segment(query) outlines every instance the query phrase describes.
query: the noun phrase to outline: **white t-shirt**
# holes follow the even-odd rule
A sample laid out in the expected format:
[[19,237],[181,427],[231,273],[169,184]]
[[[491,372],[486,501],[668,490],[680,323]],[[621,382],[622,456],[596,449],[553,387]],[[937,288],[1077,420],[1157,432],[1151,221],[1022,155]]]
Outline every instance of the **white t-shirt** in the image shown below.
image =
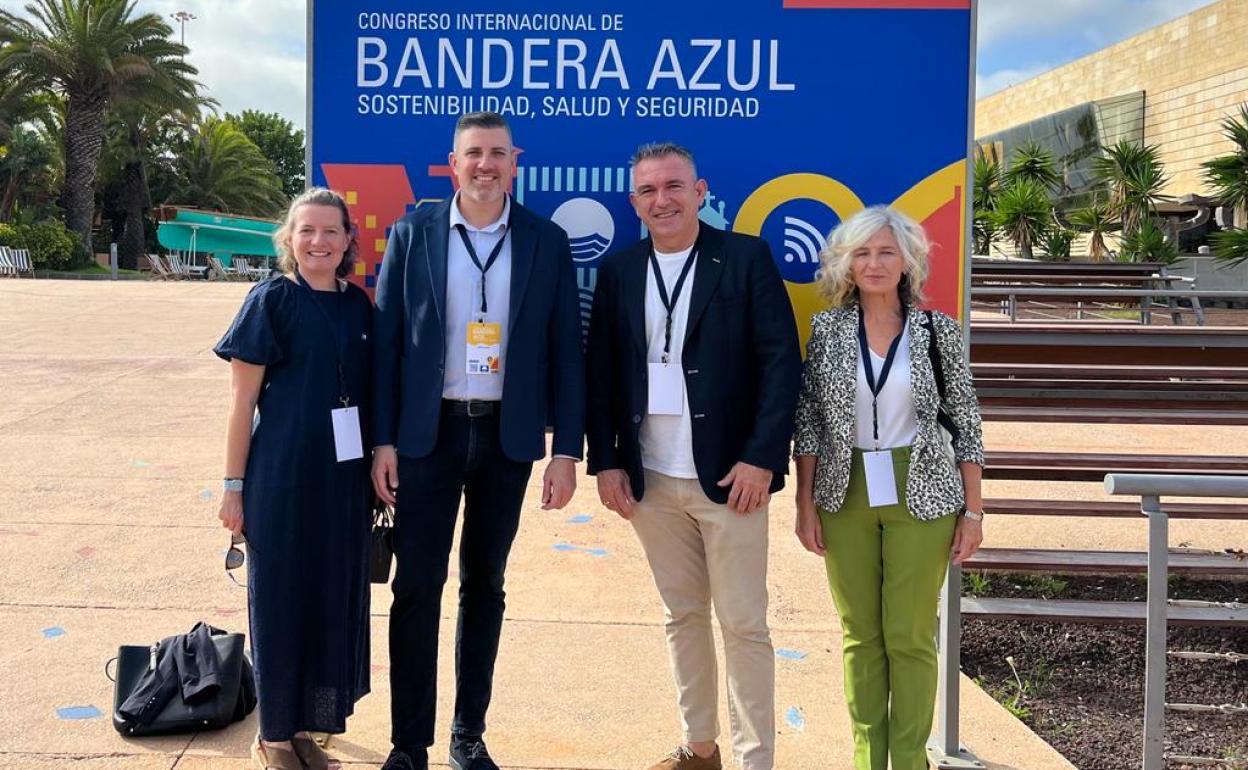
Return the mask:
[[[685,379],[682,372],[681,381],[683,409],[680,415],[645,415],[640,427],[641,460],[644,468],[676,478],[697,479],[697,473],[693,458],[691,418]],[[645,302],[645,320],[649,363],[661,362],[664,350],[667,311],[661,299],[652,266],[647,270]],[[697,259],[696,256],[676,301],[673,314],[672,335],[669,358],[671,367],[683,367],[682,356]],[[671,255],[655,251],[669,299],[673,293],[686,259],[693,247]]]
[[[917,424],[911,380],[909,325],[905,324],[889,374],[877,398],[880,449],[911,446],[917,433]],[[867,382],[861,353],[857,365],[856,412],[856,447],[871,451],[877,447],[873,435],[872,394]],[[874,376],[878,384],[886,358],[878,355],[868,347],[872,361]]]

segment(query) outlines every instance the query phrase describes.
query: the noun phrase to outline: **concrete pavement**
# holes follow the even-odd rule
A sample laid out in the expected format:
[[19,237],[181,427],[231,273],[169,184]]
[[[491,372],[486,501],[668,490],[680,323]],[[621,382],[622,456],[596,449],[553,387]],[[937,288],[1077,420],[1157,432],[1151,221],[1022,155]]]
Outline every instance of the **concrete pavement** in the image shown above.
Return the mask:
[[[11,768],[220,770],[245,767],[257,717],[214,734],[125,741],[110,727],[111,686],[102,669],[119,644],[145,644],[204,620],[235,630],[246,630],[246,595],[221,570],[228,537],[216,522],[229,368],[210,353],[249,287],[237,284],[0,280],[0,566],[0,766]],[[679,741],[678,724],[662,629],[662,611],[639,546],[628,525],[598,506],[592,480],[583,477],[568,509],[549,513],[538,509],[537,467],[509,571],[507,615],[488,736],[492,753],[508,768],[614,770],[643,768]],[[782,492],[771,509],[771,617],[777,660],[778,767],[787,770],[850,768],[848,726],[841,691],[838,627],[819,560],[803,552],[792,534],[792,496]],[[987,441],[996,446],[1202,451],[1244,440],[1242,430],[989,425]],[[1044,770],[1072,766],[964,677],[964,742],[993,767]],[[373,592],[373,689],[333,748],[351,767],[377,767],[388,749],[387,627],[388,587]],[[993,544],[1135,548],[1144,545],[1143,522],[1061,522],[1021,518],[989,522],[988,537]],[[452,692],[454,572],[444,602],[440,730],[447,730]],[[1224,523],[1174,522],[1172,538],[1199,546],[1224,548],[1230,526]],[[1043,485],[1005,484],[989,489],[994,494],[1044,493]],[[445,762],[444,741],[431,756]]]

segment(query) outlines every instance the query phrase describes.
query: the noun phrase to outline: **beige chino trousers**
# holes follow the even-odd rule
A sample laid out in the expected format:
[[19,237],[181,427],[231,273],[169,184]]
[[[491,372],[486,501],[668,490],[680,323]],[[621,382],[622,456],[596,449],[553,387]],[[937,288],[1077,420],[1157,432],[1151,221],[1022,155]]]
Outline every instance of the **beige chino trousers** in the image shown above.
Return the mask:
[[713,741],[719,736],[717,662],[710,617],[713,604],[724,640],[730,726],[736,763],[744,770],[772,770],[774,762],[775,722],[774,701],[775,662],[767,619],[768,516],[765,507],[745,517],[707,498],[696,479],[681,479],[646,470],[644,498],[635,505],[631,521],[643,546],[665,609],[665,626],[685,741]]

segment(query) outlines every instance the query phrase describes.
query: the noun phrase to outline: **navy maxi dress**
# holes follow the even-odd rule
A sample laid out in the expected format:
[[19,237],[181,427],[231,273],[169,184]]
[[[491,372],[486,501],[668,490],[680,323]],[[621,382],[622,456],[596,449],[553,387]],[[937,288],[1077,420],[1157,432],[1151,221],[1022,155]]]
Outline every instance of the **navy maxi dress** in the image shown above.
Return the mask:
[[247,555],[251,642],[259,696],[261,738],[268,741],[288,740],[297,731],[342,733],[357,700],[369,691],[369,594],[368,559],[371,527],[368,459],[337,462],[330,410],[339,407],[338,363],[340,355],[350,404],[360,407],[361,428],[370,425],[367,409],[371,366],[371,302],[361,288],[348,284],[345,291],[317,291],[278,274],[255,286],[215,350],[218,356],[266,366],[247,461],[243,499]]

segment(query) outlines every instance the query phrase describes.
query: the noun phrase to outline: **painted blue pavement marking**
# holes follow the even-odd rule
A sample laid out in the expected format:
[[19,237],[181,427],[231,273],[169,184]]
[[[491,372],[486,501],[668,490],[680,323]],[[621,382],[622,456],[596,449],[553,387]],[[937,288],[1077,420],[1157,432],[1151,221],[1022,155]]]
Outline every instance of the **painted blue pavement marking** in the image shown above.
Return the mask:
[[84,720],[97,718],[101,716],[101,712],[95,706],[74,706],[68,707],[58,708],[56,712],[59,719],[66,720]]
[[796,707],[790,707],[785,715],[785,722],[792,728],[799,731],[804,731],[806,724],[806,720],[804,714],[800,708]]
[[53,639],[65,635],[66,633],[65,628],[57,626],[42,629],[42,634],[45,639]]
[[778,648],[775,652],[776,656],[784,659],[797,661],[804,660],[808,654],[797,650]]
[[558,543],[551,547],[558,552],[578,552],[597,557],[606,557],[608,553],[607,549],[597,548],[591,548],[582,546],[578,546],[567,543]]
[[207,500],[212,499],[213,495],[212,491],[209,489],[203,489],[199,494],[200,499]]
[[567,522],[573,524],[581,524],[590,522],[592,520],[593,516],[589,514],[578,514],[580,515],[575,515],[568,518]]

